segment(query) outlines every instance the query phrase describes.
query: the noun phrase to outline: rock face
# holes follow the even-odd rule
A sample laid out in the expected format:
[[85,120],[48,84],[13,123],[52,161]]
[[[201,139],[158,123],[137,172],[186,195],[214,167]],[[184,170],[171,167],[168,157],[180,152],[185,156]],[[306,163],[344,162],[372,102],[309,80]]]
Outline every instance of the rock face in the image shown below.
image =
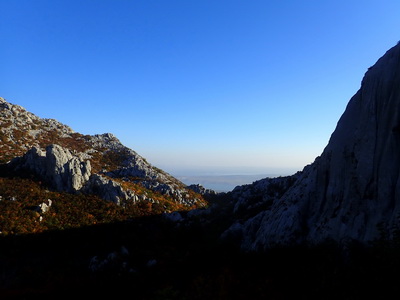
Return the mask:
[[85,186],[82,191],[91,194],[95,194],[107,201],[113,202],[120,205],[130,200],[130,201],[134,202],[138,201],[138,197],[134,193],[130,191],[125,191],[120,184],[104,177],[98,174],[93,174],[90,179]]
[[34,147],[23,156],[15,159],[10,163],[10,167],[17,171],[29,171],[44,179],[55,189],[59,191],[74,192],[79,191],[88,180],[91,174],[91,166],[89,160],[84,160],[82,156],[74,155],[68,150],[58,145],[49,145],[46,149],[46,151],[43,151],[38,148]]
[[382,233],[389,238],[399,228],[400,206],[400,47],[399,44],[387,52],[364,76],[360,90],[353,96],[321,156],[316,159],[314,163],[304,168],[295,183],[281,196],[275,198],[270,208],[265,210],[244,222],[235,223],[227,233],[235,231],[241,235],[243,249],[264,249],[276,244],[317,243],[330,239],[340,242],[351,240],[367,242],[379,237]]
[[256,210],[260,207],[268,207],[272,204],[274,200],[280,198],[293,184],[298,178],[300,174],[300,172],[291,176],[280,177],[274,178],[267,178],[256,181],[254,183],[241,186],[237,186],[231,193],[231,197],[234,199],[233,214],[243,211],[246,213],[251,210]]

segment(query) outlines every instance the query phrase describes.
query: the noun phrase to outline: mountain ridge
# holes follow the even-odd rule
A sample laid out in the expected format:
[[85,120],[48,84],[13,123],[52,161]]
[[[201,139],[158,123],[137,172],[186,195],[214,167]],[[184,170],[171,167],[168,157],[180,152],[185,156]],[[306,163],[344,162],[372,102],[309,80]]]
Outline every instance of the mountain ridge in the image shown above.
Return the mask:
[[[170,174],[150,164],[141,156],[131,149],[123,145],[114,135],[109,133],[93,135],[84,135],[76,132],[69,127],[53,119],[43,119],[29,112],[22,107],[8,102],[0,97],[0,157],[1,169],[4,180],[17,180],[17,178],[31,178],[45,187],[55,192],[69,193],[78,196],[82,194],[95,196],[123,207],[139,205],[147,208],[149,213],[167,213],[177,210],[187,210],[207,206],[206,202],[201,194],[195,192]],[[18,197],[9,195],[9,199]],[[5,228],[0,229],[6,232]]]

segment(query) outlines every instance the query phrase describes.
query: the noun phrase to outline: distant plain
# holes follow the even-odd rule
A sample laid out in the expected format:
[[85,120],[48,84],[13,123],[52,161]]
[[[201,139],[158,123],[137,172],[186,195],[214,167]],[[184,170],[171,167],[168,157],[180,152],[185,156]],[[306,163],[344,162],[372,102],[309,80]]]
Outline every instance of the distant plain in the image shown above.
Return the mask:
[[228,192],[233,190],[236,186],[253,183],[255,181],[268,177],[276,177],[280,175],[274,174],[257,174],[255,175],[211,175],[189,176],[176,176],[179,180],[188,185],[193,184],[200,184],[206,188],[211,189],[217,192]]

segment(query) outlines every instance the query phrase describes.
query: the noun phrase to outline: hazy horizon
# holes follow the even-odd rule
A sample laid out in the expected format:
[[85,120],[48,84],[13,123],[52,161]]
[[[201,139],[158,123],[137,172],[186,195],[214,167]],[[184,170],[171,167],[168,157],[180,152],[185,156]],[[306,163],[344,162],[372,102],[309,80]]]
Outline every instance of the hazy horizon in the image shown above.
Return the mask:
[[210,168],[205,167],[200,169],[176,169],[169,173],[187,185],[194,184],[199,184],[206,188],[214,190],[218,192],[226,192],[230,191],[237,186],[246,184],[250,184],[257,180],[263,179],[267,177],[275,177],[292,175],[303,169],[283,168],[248,168],[244,167],[240,168],[234,167],[228,168],[208,167]]
[[300,168],[276,168],[254,167],[248,167],[226,166],[210,166],[185,168],[179,167],[175,167],[168,165],[164,165],[162,169],[170,173],[176,174],[178,176],[218,176],[241,175],[248,175],[271,174],[277,174],[278,176],[282,175],[293,174],[298,171],[303,170],[304,166]]
[[213,175],[185,176],[173,175],[178,179],[187,185],[195,184],[199,184],[208,189],[211,189],[217,192],[228,192],[233,190],[237,186],[254,183],[252,182],[269,177],[274,177],[283,176],[285,175],[271,174],[259,174],[257,175]]

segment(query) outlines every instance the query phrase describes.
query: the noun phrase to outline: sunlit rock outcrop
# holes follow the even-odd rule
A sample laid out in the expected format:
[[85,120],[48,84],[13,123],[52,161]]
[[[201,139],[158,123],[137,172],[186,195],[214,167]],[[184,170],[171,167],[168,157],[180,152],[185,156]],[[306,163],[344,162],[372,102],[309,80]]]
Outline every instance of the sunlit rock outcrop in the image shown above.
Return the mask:
[[84,184],[88,181],[91,174],[91,166],[89,160],[85,160],[82,156],[74,155],[68,150],[58,145],[49,145],[46,149],[46,151],[43,151],[38,148],[34,147],[23,156],[15,159],[10,163],[10,167],[16,171],[29,171],[46,181],[55,189],[59,191],[75,192],[81,189]]
[[139,199],[133,193],[129,191],[125,191],[122,186],[118,183],[104,177],[98,174],[93,174],[83,189],[83,192],[91,194],[95,194],[99,196],[105,200],[116,203],[116,204],[120,205],[124,203],[129,200],[135,202]]

